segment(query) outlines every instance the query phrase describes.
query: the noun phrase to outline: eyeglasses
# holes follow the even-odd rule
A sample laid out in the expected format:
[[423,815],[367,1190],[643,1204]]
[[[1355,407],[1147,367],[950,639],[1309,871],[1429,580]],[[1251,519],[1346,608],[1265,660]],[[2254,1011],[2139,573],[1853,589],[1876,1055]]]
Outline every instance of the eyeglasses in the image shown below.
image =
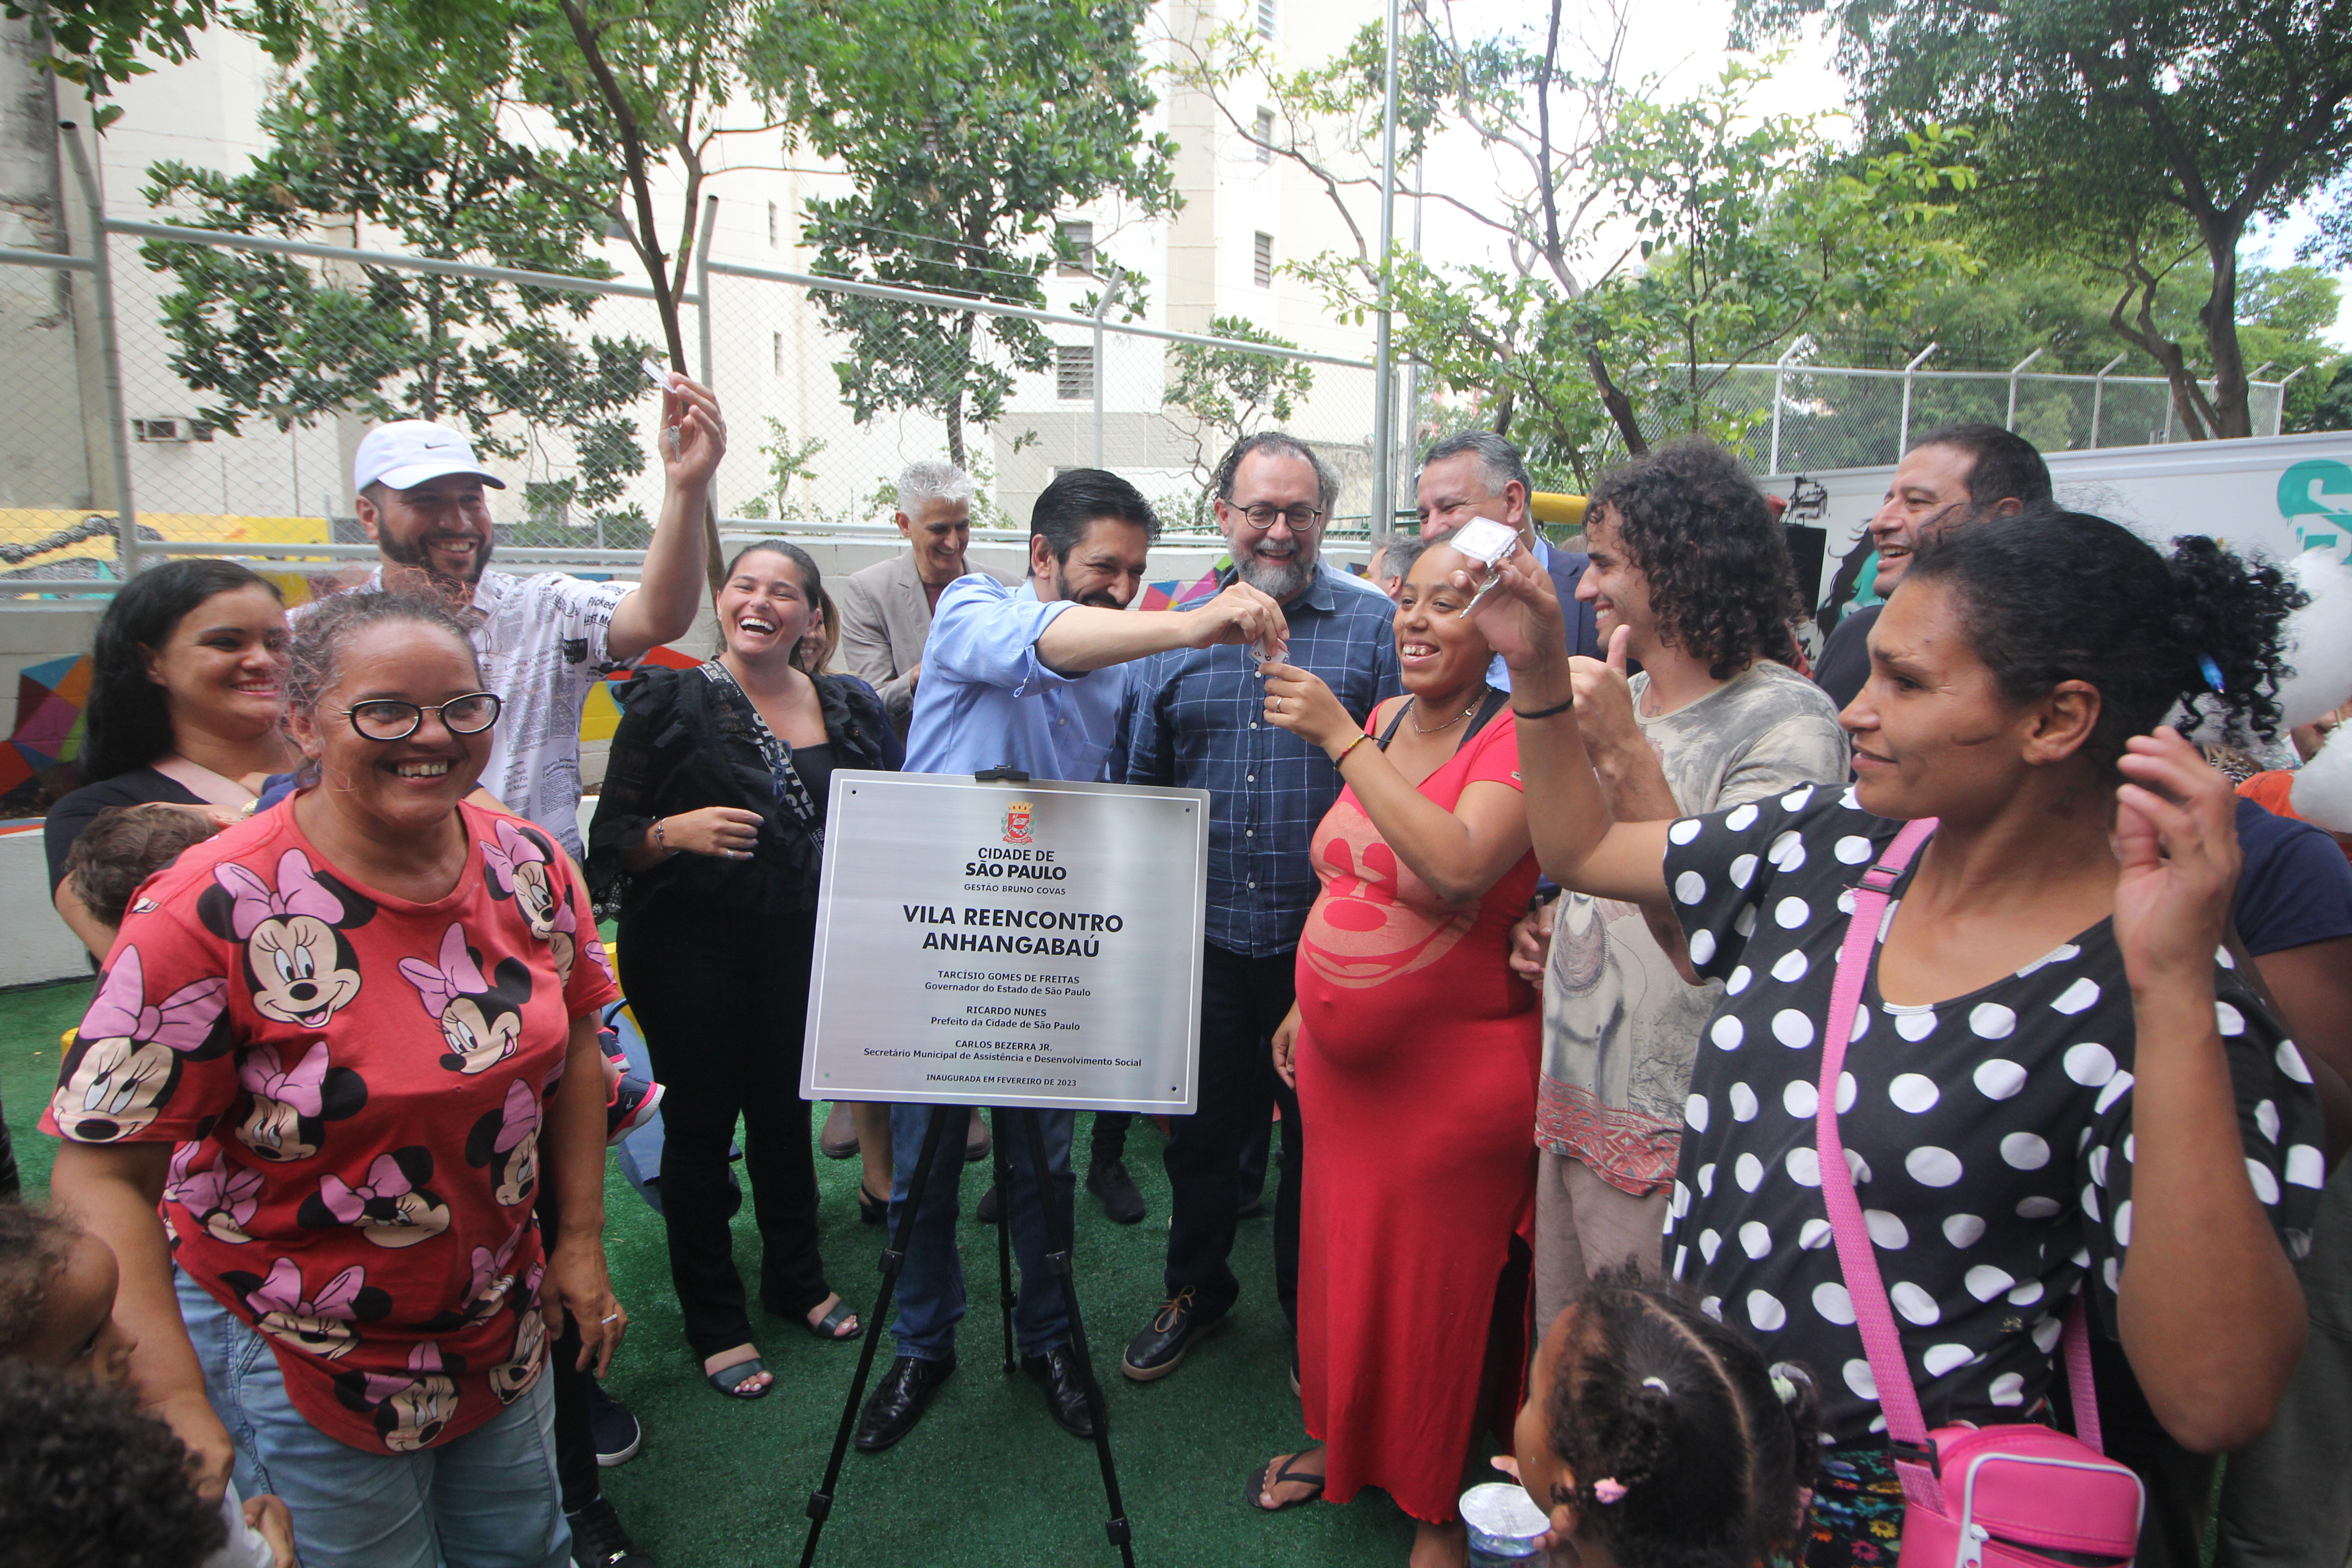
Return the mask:
[[1227,501],[1228,506],[1242,515],[1252,528],[1262,531],[1270,529],[1278,518],[1295,532],[1302,532],[1315,526],[1326,515],[1320,509],[1301,505],[1283,509],[1262,503],[1239,508]]
[[436,705],[420,705],[397,700],[370,700],[342,711],[359,736],[385,743],[406,738],[417,731],[426,712],[436,713],[446,729],[453,734],[470,735],[488,730],[495,723],[502,709],[501,700],[493,693],[483,691],[464,695]]

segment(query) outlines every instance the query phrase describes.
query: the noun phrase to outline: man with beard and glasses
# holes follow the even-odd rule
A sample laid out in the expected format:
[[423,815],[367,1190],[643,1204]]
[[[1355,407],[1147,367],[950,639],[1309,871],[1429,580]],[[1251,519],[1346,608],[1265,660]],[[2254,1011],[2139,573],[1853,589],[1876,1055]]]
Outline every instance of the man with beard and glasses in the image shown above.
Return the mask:
[[[1295,1324],[1302,1142],[1296,1098],[1274,1073],[1270,1037],[1293,1005],[1295,950],[1320,887],[1308,853],[1312,834],[1340,792],[1340,775],[1322,750],[1264,720],[1262,683],[1253,651],[1202,639],[1155,658],[1134,674],[1122,725],[1127,783],[1205,788],[1213,797],[1197,1113],[1176,1120],[1164,1154],[1173,1205],[1165,1269],[1166,1300],[1125,1350],[1121,1372],[1143,1382],[1173,1373],[1193,1341],[1223,1320],[1240,1292],[1229,1261],[1243,1202],[1241,1156],[1281,1105],[1284,1151],[1276,1205],[1275,1272],[1280,1305]],[[1286,662],[1319,676],[1352,716],[1401,690],[1391,602],[1381,591],[1320,560],[1319,541],[1338,493],[1338,479],[1300,438],[1266,431],[1238,442],[1215,472],[1215,512],[1234,562],[1215,581],[1224,594],[1244,584],[1280,602],[1287,628]]]
[[[979,572],[957,579],[942,592],[924,651],[924,676],[916,692],[905,772],[966,775],[1005,765],[1038,779],[1104,781],[1131,662],[1166,650],[1235,645],[1275,650],[1286,640],[1286,616],[1271,596],[1245,584],[1233,584],[1197,610],[1129,613],[1160,522],[1147,500],[1127,481],[1097,468],[1064,472],[1040,494],[1032,511],[1028,584],[1013,587]],[[966,1305],[954,1229],[962,1165],[959,1160],[932,1170],[897,1289],[896,1359],[863,1410],[855,1440],[861,1452],[881,1451],[908,1436],[955,1366],[954,1336]],[[1026,1371],[1043,1386],[1051,1416],[1077,1436],[1093,1436],[1060,1290],[1045,1267],[1045,1211],[1027,1146],[1011,1139],[1013,1186],[1002,1205],[1022,1270],[1013,1320]],[[895,1232],[929,1120],[928,1106],[893,1107],[894,1185],[889,1223]],[[1074,1190],[1068,1159],[1075,1113],[1041,1110],[1053,1200],[1069,1225]]]
[[381,564],[358,587],[437,595],[469,612],[485,681],[503,704],[480,784],[504,806],[541,826],[578,860],[579,725],[588,690],[602,675],[688,633],[704,595],[705,500],[726,443],[719,405],[709,389],[682,379],[664,395],[662,450],[666,480],[663,505],[636,584],[590,581],[552,571],[525,577],[488,570],[495,542],[486,487],[504,489],[505,482],[484,468],[463,433],[419,419],[378,426],[362,440],[353,464],[358,518],[381,555]]

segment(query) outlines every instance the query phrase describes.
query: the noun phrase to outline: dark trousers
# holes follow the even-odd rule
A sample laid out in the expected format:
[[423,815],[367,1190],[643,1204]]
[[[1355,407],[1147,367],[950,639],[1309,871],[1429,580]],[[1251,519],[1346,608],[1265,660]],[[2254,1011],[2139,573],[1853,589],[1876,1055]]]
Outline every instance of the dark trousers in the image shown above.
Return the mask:
[[[1133,1112],[1097,1112],[1092,1124],[1089,1158],[1091,1166],[1104,1166],[1122,1161]],[[1240,1162],[1242,1200],[1244,1205],[1261,1196],[1270,1153],[1272,1125],[1271,1120],[1243,1147]]]
[[1277,1297],[1286,1316],[1296,1326],[1300,1185],[1304,1145],[1296,1095],[1274,1074],[1270,1037],[1294,1003],[1295,953],[1252,960],[1211,944],[1204,947],[1198,1109],[1193,1116],[1171,1118],[1171,1135],[1163,1155],[1173,1205],[1164,1279],[1170,1297],[1192,1289],[1195,1310],[1208,1319],[1224,1314],[1239,1295],[1239,1283],[1229,1265],[1242,1200],[1242,1163],[1244,1148],[1265,1133],[1272,1110],[1279,1105],[1283,1118],[1281,1172],[1276,1204],[1275,1263]]
[[830,1294],[818,1248],[817,1202],[809,1106],[798,1095],[814,926],[814,914],[768,920],[659,908],[643,918],[624,917],[619,932],[620,978],[646,1040],[656,1076],[667,1089],[662,1109],[666,1138],[659,1179],[673,1280],[691,1348],[703,1358],[752,1339],[743,1285],[734,1264],[730,1225],[741,1195],[730,1177],[730,1146],[740,1118],[744,1162],[761,1244],[760,1294],[763,1306],[779,1317],[803,1315]]
[[[576,1365],[583,1346],[576,1321],[567,1312],[564,1332],[548,1342],[545,1375],[551,1380],[553,1397],[556,1464],[562,1510],[567,1513],[578,1512],[600,1497],[600,1479],[590,1415],[591,1373]],[[551,1182],[546,1179],[543,1167],[535,1205],[543,1244],[551,1249],[558,1231],[558,1210]]]

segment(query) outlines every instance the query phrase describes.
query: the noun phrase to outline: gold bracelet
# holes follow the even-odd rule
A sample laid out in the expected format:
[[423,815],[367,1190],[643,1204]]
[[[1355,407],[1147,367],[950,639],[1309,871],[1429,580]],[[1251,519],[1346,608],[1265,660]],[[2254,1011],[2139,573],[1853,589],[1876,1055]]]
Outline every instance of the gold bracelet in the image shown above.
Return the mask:
[[1344,763],[1345,758],[1357,747],[1371,738],[1369,732],[1360,732],[1331,760],[1336,770]]

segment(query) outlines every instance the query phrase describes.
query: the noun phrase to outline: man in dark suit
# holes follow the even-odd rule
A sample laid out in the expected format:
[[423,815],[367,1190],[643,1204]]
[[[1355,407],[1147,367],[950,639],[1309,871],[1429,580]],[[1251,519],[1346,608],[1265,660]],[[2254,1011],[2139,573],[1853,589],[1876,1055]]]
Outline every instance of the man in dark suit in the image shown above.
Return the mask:
[[[1423,457],[1417,485],[1417,508],[1423,543],[1441,542],[1477,517],[1488,518],[1514,530],[1523,545],[1551,575],[1567,623],[1570,653],[1602,658],[1593,604],[1575,598],[1576,586],[1590,562],[1587,553],[1554,550],[1536,530],[1528,503],[1532,485],[1518,447],[1492,431],[1474,429],[1440,439]],[[1488,679],[1492,685],[1508,690],[1509,673],[1497,655]]]

